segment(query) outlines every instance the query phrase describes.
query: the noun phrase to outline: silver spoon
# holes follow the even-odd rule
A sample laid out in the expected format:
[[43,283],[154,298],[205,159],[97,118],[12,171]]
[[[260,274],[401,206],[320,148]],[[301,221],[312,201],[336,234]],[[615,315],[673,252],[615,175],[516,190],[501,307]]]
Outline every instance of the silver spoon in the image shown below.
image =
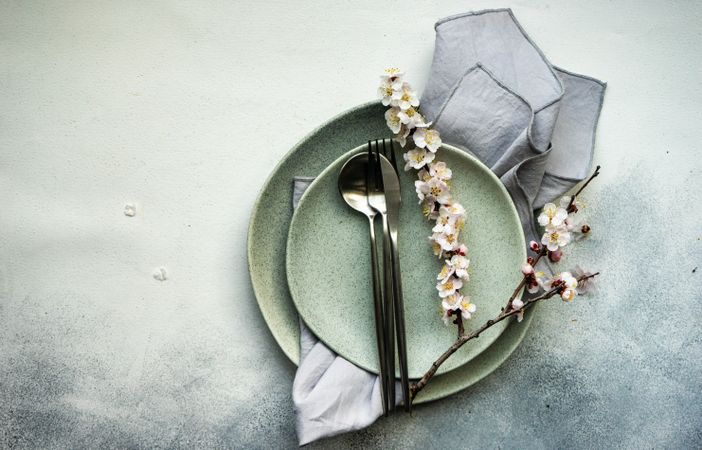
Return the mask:
[[373,287],[374,309],[380,372],[380,380],[383,414],[387,416],[388,406],[387,372],[386,349],[386,338],[384,328],[384,320],[379,271],[374,222],[377,213],[368,203],[367,183],[368,165],[368,155],[364,153],[351,157],[342,167],[339,175],[338,186],[342,197],[349,206],[365,215],[369,221],[370,242],[371,250],[371,264]]

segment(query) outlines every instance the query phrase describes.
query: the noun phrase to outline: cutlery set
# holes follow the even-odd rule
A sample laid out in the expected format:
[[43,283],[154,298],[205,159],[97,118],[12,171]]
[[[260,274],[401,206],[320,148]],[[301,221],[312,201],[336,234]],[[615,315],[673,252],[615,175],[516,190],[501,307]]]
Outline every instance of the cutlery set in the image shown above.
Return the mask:
[[[397,351],[400,368],[401,388],[405,411],[410,411],[411,407],[409,387],[404,311],[398,242],[399,215],[401,203],[401,192],[396,159],[392,140],[382,140],[368,141],[367,152],[354,155],[345,163],[340,172],[338,183],[340,193],[349,206],[365,215],[369,221],[369,226],[373,300],[380,373],[382,405],[384,416],[395,409],[395,349]],[[383,233],[383,282],[381,286],[375,228],[375,224],[377,216],[381,216]]]

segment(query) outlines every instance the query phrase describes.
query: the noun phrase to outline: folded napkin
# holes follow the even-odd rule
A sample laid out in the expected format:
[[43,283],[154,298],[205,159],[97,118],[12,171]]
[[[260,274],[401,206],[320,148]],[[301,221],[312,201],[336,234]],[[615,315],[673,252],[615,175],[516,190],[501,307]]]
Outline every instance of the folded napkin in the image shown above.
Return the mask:
[[[518,211],[527,240],[538,239],[532,211],[563,194],[588,175],[592,159],[595,131],[605,91],[605,83],[552,66],[520,26],[509,9],[474,12],[450,17],[437,21],[435,51],[429,79],[421,103],[421,111],[441,134],[443,141],[471,152],[497,174],[510,193]],[[326,437],[368,426],[382,414],[378,377],[350,363],[327,348],[301,323],[301,361],[294,380],[293,390],[298,440],[301,445]],[[295,178],[294,183],[293,206],[312,180],[308,178]]]

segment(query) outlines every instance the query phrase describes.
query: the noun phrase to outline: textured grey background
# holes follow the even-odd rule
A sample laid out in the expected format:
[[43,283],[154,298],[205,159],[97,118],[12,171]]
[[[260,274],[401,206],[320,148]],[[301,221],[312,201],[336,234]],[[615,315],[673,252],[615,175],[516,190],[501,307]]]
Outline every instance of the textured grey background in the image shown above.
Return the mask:
[[[596,147],[596,160],[605,171],[584,197],[595,233],[590,242],[572,248],[567,259],[603,270],[598,296],[570,304],[543,304],[524,343],[502,367],[478,385],[458,395],[379,422],[364,431],[319,443],[318,447],[617,448],[690,448],[702,446],[702,347],[700,335],[702,252],[700,159],[702,7],[697,2],[545,1],[489,2],[319,2],[0,2],[0,277],[0,447],[295,447],[290,389],[295,368],[278,349],[258,311],[248,279],[245,257],[246,226],[255,195],[275,162],[310,129],[342,110],[373,98],[378,71],[388,65],[404,67],[420,90],[429,71],[435,19],[470,9],[510,6],[529,34],[555,64],[609,81]],[[162,265],[169,274],[167,281],[155,281],[151,272]],[[137,203],[137,217],[129,218],[122,213],[126,202]]]

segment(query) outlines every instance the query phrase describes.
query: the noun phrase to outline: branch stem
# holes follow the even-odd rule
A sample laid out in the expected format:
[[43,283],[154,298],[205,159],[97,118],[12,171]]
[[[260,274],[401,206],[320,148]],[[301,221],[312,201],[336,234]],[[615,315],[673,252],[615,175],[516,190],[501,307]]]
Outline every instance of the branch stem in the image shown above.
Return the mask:
[[[518,314],[520,310],[510,309],[509,308],[504,310],[493,319],[489,320],[476,330],[469,334],[461,334],[457,339],[437,360],[433,362],[429,370],[423,376],[420,380],[410,386],[411,400],[422,390],[435,374],[439,367],[452,355],[461,347],[470,340],[478,338],[482,332],[505,319]],[[559,293],[561,287],[556,287],[534,298],[527,300],[521,310],[525,310],[541,300],[549,299]],[[577,278],[578,282],[597,276],[599,272]]]
[[593,173],[579,189],[576,193],[571,196],[571,199],[569,204],[567,210],[570,210],[575,201],[576,197],[588,186],[591,181],[599,175],[601,166],[599,165],[598,165]]

